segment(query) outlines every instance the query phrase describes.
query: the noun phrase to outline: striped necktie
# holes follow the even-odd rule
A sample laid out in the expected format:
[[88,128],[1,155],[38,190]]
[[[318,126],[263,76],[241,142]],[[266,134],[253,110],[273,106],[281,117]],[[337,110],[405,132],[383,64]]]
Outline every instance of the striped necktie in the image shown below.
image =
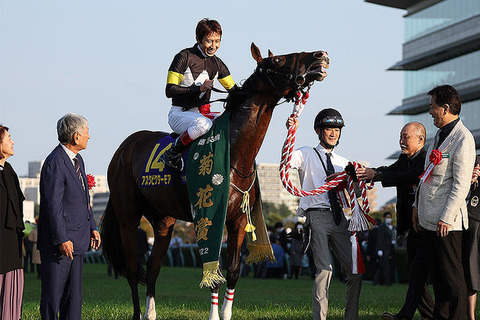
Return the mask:
[[76,156],[73,158],[75,170],[79,179],[80,179],[82,186],[85,190],[84,182],[81,174],[79,162],[78,158]]

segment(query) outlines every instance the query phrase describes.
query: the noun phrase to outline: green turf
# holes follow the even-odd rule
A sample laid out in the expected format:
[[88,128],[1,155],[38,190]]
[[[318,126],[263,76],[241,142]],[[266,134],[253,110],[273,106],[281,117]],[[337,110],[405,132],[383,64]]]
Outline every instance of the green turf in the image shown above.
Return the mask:
[[[237,284],[232,318],[236,320],[267,319],[283,319],[296,320],[311,319],[311,302],[312,280],[306,275],[297,280],[256,279],[251,276],[239,279]],[[156,306],[157,319],[181,320],[200,319],[208,319],[210,304],[209,289],[199,289],[198,284],[201,279],[201,269],[163,267],[157,282]],[[125,279],[121,278],[116,280],[106,275],[106,265],[98,265],[86,264],[84,270],[82,319],[100,319],[104,320],[117,319],[131,319],[132,312],[130,289]],[[403,303],[407,286],[402,284],[389,287],[377,286],[364,282],[360,298],[360,319],[379,319],[383,311],[397,312]],[[33,273],[27,273],[25,277],[23,308],[23,320],[39,320],[40,282]],[[328,319],[343,319],[345,285],[337,280],[333,280],[330,289]],[[145,286],[139,286],[142,312],[145,312]],[[220,292],[219,304],[223,303],[224,285]],[[477,304],[477,317],[480,317],[480,309]]]

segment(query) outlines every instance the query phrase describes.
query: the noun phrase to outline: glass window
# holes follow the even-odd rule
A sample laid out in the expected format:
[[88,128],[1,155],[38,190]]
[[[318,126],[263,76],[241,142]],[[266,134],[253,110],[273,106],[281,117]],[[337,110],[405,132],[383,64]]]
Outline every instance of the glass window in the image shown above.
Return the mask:
[[472,80],[479,78],[480,62],[480,51],[477,51],[419,70],[411,71],[404,71],[404,92],[405,98],[428,92],[433,87],[440,84],[454,84]]
[[418,38],[426,34],[436,31],[445,27],[467,19],[476,15],[480,14],[480,0],[444,0],[430,7],[424,9],[409,16],[405,17],[405,42]]
[[[480,129],[480,100],[476,100],[466,103],[462,104],[462,107],[460,115],[462,121],[467,128],[472,131]],[[427,132],[427,139],[434,137],[438,129],[433,124],[433,119],[429,113],[426,112],[421,114],[409,116],[405,116],[406,123],[409,122],[418,122],[422,123],[425,127]],[[426,96],[426,101],[429,100],[429,96]]]

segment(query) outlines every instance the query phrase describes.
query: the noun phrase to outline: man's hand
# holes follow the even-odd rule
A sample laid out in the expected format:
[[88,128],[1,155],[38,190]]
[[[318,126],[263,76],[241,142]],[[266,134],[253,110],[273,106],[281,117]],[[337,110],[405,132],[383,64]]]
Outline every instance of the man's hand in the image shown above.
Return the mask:
[[365,167],[360,167],[356,169],[356,173],[358,180],[370,180],[374,178],[375,174],[375,170]]
[[93,230],[91,233],[91,248],[95,250],[97,250],[99,247],[101,243],[101,240],[99,232],[97,230]]
[[74,250],[72,241],[69,240],[59,245],[59,249],[61,254],[73,260],[73,252]]
[[200,91],[203,92],[207,91],[211,89],[212,89],[214,81],[212,80],[207,79],[200,87]]
[[437,236],[444,237],[448,235],[449,231],[450,225],[440,220],[439,220],[437,224]]
[[293,127],[298,128],[298,126],[299,122],[297,117],[288,116],[290,117],[287,119],[286,126],[288,130],[290,127],[291,126],[295,126]]
[[412,213],[412,222],[414,230],[418,233],[419,232],[423,229],[422,228],[419,223],[418,217],[417,210],[414,206],[413,208]]

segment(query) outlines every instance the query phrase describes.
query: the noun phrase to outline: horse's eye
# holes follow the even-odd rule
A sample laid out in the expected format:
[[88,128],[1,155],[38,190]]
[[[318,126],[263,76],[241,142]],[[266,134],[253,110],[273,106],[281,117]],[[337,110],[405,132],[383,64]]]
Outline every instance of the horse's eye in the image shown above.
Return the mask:
[[273,64],[277,65],[281,67],[284,63],[285,62],[285,58],[282,56],[278,56],[280,57],[274,57],[272,60]]
[[274,58],[273,62],[276,64],[280,63],[281,59],[277,57],[275,58]]

